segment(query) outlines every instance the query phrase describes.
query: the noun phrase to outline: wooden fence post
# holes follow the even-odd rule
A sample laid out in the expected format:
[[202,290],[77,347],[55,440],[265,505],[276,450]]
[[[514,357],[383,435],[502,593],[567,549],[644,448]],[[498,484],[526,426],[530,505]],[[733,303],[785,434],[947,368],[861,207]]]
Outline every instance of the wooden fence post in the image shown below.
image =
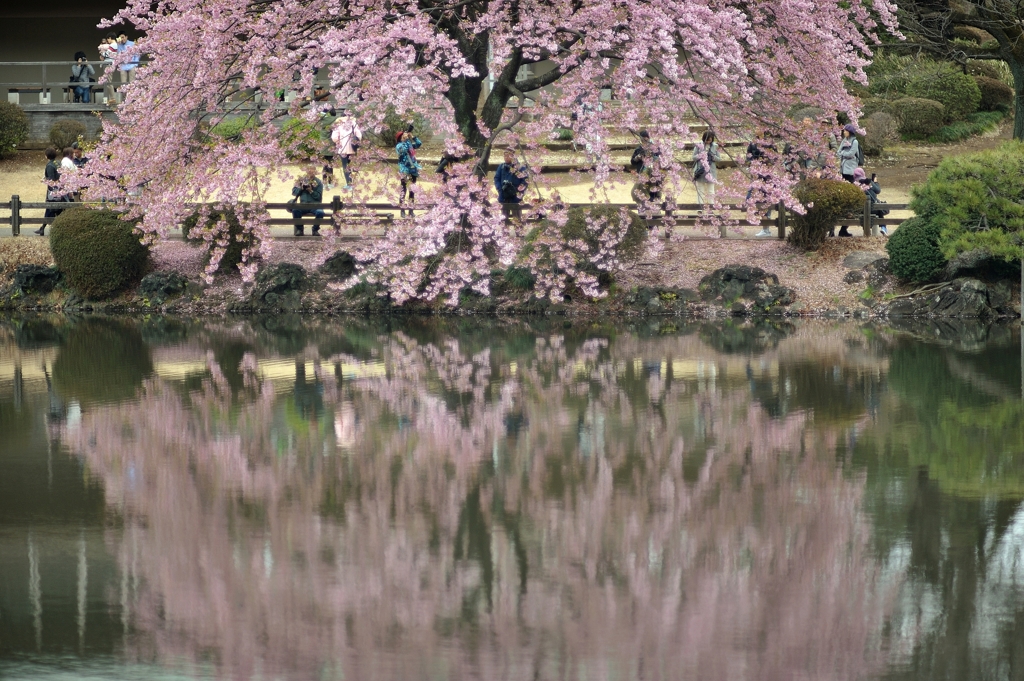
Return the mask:
[[871,199],[866,197],[863,210],[862,223],[865,238],[866,236],[875,236],[875,228],[873,224],[873,217],[871,211]]
[[13,195],[11,198],[11,220],[12,236],[20,236],[20,231],[21,218],[20,213],[20,195]]
[[778,215],[776,223],[778,237],[781,241],[786,238],[786,229],[787,225],[786,214],[786,208],[784,202],[779,202],[777,209]]

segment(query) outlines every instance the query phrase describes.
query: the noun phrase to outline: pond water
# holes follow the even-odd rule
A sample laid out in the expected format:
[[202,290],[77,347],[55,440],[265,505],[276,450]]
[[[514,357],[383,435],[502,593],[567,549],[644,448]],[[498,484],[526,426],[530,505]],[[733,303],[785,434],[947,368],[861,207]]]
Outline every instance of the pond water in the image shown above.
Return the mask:
[[563,320],[223,318],[206,320],[0,317],[0,679],[698,679],[703,680],[1024,679],[1024,434],[1019,327],[927,324],[902,328],[856,323],[568,323]]

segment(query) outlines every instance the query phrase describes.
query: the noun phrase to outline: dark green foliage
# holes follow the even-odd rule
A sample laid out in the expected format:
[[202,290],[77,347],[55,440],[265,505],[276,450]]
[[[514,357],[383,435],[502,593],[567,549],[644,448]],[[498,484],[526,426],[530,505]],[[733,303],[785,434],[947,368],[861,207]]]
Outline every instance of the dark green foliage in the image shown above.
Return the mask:
[[1013,142],[994,150],[945,159],[923,184],[913,188],[910,209],[939,233],[938,244],[946,259],[968,251],[979,250],[1005,260],[1020,260],[1024,254],[1021,237],[1024,232],[1024,144]]
[[996,111],[1003,112],[1009,111],[1013,104],[1014,98],[1014,92],[1013,88],[1001,81],[987,76],[975,76],[974,79],[981,93],[980,110],[988,112]]
[[[598,234],[588,228],[587,219],[600,220],[607,220],[607,225],[619,227],[620,211],[618,207],[597,205],[593,207],[574,207],[569,209],[567,222],[562,229],[562,235],[565,240],[583,240],[592,252],[596,252],[599,247]],[[618,256],[630,261],[641,255],[648,236],[648,230],[643,220],[636,213],[628,212],[629,221],[624,238],[618,246]]]
[[0,101],[0,159],[14,154],[18,146],[24,142],[28,134],[28,118],[25,112],[19,105],[4,101]]
[[318,269],[322,273],[341,281],[347,280],[356,273],[358,266],[357,260],[349,253],[345,251],[337,251],[324,262]]
[[524,291],[532,291],[536,282],[535,278],[528,268],[513,266],[508,268],[504,274],[504,280],[508,287],[515,290]]
[[396,138],[397,133],[406,130],[409,123],[413,124],[414,132],[423,142],[427,141],[429,132],[426,119],[418,113],[411,113],[399,114],[394,108],[389,107],[381,127],[375,131],[374,135],[379,146],[393,150],[397,143]]
[[50,129],[49,136],[50,143],[60,152],[64,148],[70,147],[77,141],[86,134],[86,126],[82,123],[76,120],[68,118],[62,118],[54,122]]
[[329,149],[328,145],[321,132],[316,126],[300,118],[291,118],[283,126],[280,133],[281,144],[288,153],[290,158],[295,161],[311,161],[320,157]]
[[857,210],[862,209],[866,200],[863,192],[852,184],[844,181],[814,178],[808,178],[800,183],[795,189],[795,197],[805,206],[813,204],[804,215],[793,214],[793,227],[787,238],[790,243],[797,247],[807,250],[815,250],[820,247],[827,233],[834,228],[837,219]]
[[[229,243],[218,265],[217,272],[224,273],[236,268],[242,261],[243,250],[252,243],[252,236],[244,233],[235,211],[231,208],[221,211],[212,211],[202,227],[196,228],[199,220],[199,212],[194,212],[181,224],[186,241],[194,245],[205,247],[208,243],[203,237],[204,233],[212,231],[217,223],[222,219],[228,224]],[[210,260],[208,252],[207,262]]]
[[993,129],[1002,121],[1005,116],[1003,112],[997,111],[983,111],[970,115],[966,121],[962,121],[942,127],[934,134],[928,137],[930,142],[941,143],[952,143],[964,140],[971,136],[978,135]]
[[141,244],[133,223],[119,219],[119,214],[112,211],[79,207],[67,210],[55,219],[51,230],[50,245],[55,264],[72,290],[87,299],[103,299],[137,283],[144,274],[149,262],[149,248]]
[[862,100],[861,106],[864,118],[869,117],[875,113],[879,112],[883,112],[891,114],[892,101],[882,97],[872,97]]
[[223,120],[210,128],[209,135],[231,140],[238,140],[243,132],[248,129],[254,129],[258,123],[256,116],[240,116],[233,118]]
[[949,64],[949,68],[941,70],[933,77],[914,79],[907,89],[907,93],[912,96],[939,102],[943,105],[946,123],[962,120],[978,110],[982,97],[981,91],[973,77],[965,74]]
[[890,110],[898,122],[900,133],[905,136],[918,138],[927,137],[937,132],[942,126],[945,119],[944,108],[942,104],[933,100],[910,97],[905,97],[892,102]]
[[62,344],[53,365],[53,380],[56,391],[64,400],[75,399],[85,406],[101,403],[110,403],[133,398],[145,378],[153,373],[153,364],[150,351],[136,326],[108,319],[99,318],[82,321],[73,327]]
[[967,71],[969,75],[976,76],[981,76],[1002,82],[1002,75],[999,68],[991,61],[977,60],[969,60],[967,66]]
[[556,139],[559,141],[571,141],[574,139],[574,135],[573,131],[569,128],[560,128],[555,131]]
[[885,244],[890,257],[889,267],[891,272],[901,280],[915,282],[926,282],[934,280],[947,262],[938,245],[940,230],[934,222],[918,217],[914,217],[900,225]]

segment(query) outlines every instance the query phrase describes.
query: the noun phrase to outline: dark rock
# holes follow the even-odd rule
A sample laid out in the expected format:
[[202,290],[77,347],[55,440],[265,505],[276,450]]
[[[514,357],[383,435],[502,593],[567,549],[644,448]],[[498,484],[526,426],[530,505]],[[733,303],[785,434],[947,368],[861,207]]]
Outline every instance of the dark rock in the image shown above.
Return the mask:
[[144,277],[140,283],[139,289],[140,294],[148,298],[157,304],[161,304],[169,297],[183,293],[186,289],[188,282],[183,276],[175,272],[154,272]]
[[276,308],[297,309],[299,305],[300,293],[306,287],[307,277],[305,270],[301,266],[291,263],[279,263],[261,270],[257,275],[252,297],[254,301]]
[[729,308],[732,313],[737,314],[737,303],[745,312],[749,307],[740,300],[752,301],[757,310],[766,311],[779,306],[792,304],[796,297],[791,289],[779,285],[778,277],[759,268],[741,265],[731,265],[715,271],[702,279],[698,287],[699,294],[703,300],[717,303]]
[[357,266],[357,262],[351,254],[345,251],[338,251],[327,259],[318,269],[318,271],[340,281],[346,280],[355,274]]
[[864,272],[860,270],[852,270],[845,275],[843,279],[844,283],[851,284],[855,284],[863,281],[867,278]]
[[661,299],[658,297],[654,297],[649,299],[646,305],[647,309],[652,312],[658,312],[662,310],[664,306]]
[[16,267],[13,279],[14,288],[24,294],[34,293],[43,294],[51,292],[60,280],[61,274],[54,268],[31,264],[23,264]]
[[995,288],[975,279],[961,278],[936,289],[932,289],[924,293],[895,301],[886,306],[880,306],[880,313],[893,317],[989,318],[1013,313],[1004,312],[1010,300],[1008,287]]
[[843,259],[843,265],[848,269],[855,270],[859,270],[879,260],[883,259],[887,260],[885,255],[869,251],[853,251]]
[[735,301],[731,306],[731,312],[735,315],[741,315],[746,313],[747,309],[746,305],[739,301]]

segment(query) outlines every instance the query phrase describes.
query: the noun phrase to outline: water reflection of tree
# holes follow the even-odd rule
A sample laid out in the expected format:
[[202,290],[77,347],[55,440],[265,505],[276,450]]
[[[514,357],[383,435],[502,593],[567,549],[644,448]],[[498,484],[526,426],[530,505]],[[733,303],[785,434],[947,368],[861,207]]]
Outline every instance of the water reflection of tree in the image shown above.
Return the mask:
[[[121,549],[139,575],[135,605],[136,653],[213,659],[224,673],[246,678],[258,667],[310,675],[343,668],[347,677],[411,678],[434,672],[452,678],[575,677],[617,667],[624,678],[858,678],[874,670],[870,653],[887,605],[868,554],[868,531],[860,512],[863,483],[834,467],[837,431],[797,409],[773,420],[752,398],[746,381],[708,385],[671,373],[667,350],[682,356],[700,346],[697,339],[648,339],[561,334],[516,333],[498,343],[434,337],[415,331],[385,335],[374,350],[387,368],[385,376],[339,379],[329,367],[359,361],[341,353],[316,362],[301,384],[316,387],[315,408],[334,414],[335,429],[300,428],[280,416],[289,398],[260,377],[252,354],[227,370],[208,352],[208,375],[187,393],[160,380],[148,380],[135,403],[91,410],[70,438],[105,484],[108,501],[127,517]],[[293,338],[291,347],[307,352],[310,343]]]

